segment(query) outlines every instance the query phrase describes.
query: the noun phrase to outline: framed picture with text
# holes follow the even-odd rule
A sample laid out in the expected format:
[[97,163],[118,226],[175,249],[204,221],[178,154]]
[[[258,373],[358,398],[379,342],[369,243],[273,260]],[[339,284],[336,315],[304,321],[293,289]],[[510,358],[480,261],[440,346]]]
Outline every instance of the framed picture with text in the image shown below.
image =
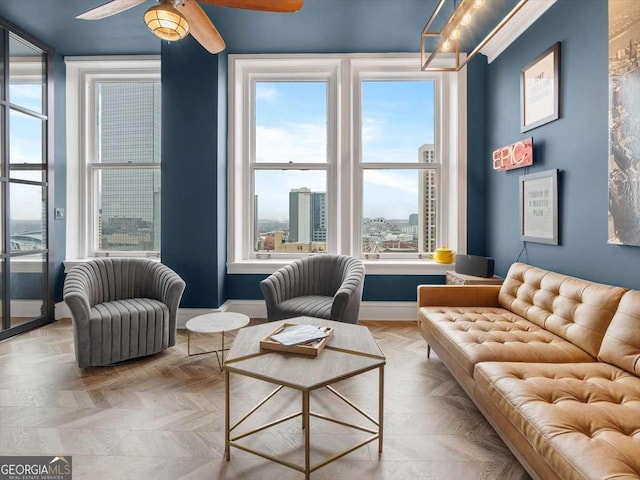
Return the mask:
[[555,169],[518,177],[520,182],[519,194],[520,198],[520,239],[526,241],[558,245],[558,195],[557,186],[558,170]]
[[521,133],[550,122],[559,118],[560,94],[560,44],[559,41],[543,52],[535,59],[524,67],[521,71]]

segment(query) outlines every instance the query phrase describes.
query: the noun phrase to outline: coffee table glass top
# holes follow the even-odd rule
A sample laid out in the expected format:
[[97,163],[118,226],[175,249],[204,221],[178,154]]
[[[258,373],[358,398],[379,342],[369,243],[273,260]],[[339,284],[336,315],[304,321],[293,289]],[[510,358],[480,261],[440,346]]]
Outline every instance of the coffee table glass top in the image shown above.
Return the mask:
[[[308,317],[297,317],[282,321],[272,322],[240,330],[223,366],[228,371],[242,374],[298,389],[312,389],[333,383],[384,364],[386,359],[367,327]],[[260,349],[259,341],[284,322],[333,327],[334,331],[325,348],[315,358],[302,355]]]

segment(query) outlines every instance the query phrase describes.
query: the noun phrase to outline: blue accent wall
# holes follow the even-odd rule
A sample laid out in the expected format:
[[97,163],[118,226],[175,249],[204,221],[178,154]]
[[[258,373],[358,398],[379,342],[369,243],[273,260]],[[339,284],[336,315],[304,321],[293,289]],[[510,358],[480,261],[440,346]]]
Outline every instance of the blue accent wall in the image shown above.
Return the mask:
[[486,57],[478,55],[467,64],[467,195],[467,254],[484,256],[486,251],[486,214],[485,194],[486,184],[485,168],[487,161],[485,155],[485,124],[483,120],[485,112],[485,93]]
[[[640,248],[607,244],[608,178],[608,19],[607,2],[600,0],[580,0],[578,9],[573,0],[560,0],[493,62],[486,68],[486,119],[485,156],[487,209],[486,214],[486,231],[487,254],[496,258],[496,274],[504,275],[523,247],[519,237],[518,177],[524,173],[522,168],[506,172],[493,171],[490,164],[491,151],[532,135],[534,140],[534,164],[527,173],[532,173],[556,168],[560,170],[559,185],[559,225],[560,245],[556,246],[527,242],[527,251],[520,260],[537,266],[594,281],[640,289]],[[561,108],[560,119],[524,133],[520,133],[520,69],[556,41],[561,42]]]
[[226,227],[225,211],[226,207],[226,158],[224,147],[226,136],[218,121],[226,115],[219,112],[219,108],[226,108],[223,96],[219,97],[219,80],[226,76],[226,67],[222,57],[208,53],[190,36],[179,42],[163,43],[161,72],[162,94],[162,172],[161,189],[162,209],[161,218],[162,226],[161,243],[162,261],[176,271],[187,283],[181,306],[185,308],[212,308],[224,303],[224,258]]

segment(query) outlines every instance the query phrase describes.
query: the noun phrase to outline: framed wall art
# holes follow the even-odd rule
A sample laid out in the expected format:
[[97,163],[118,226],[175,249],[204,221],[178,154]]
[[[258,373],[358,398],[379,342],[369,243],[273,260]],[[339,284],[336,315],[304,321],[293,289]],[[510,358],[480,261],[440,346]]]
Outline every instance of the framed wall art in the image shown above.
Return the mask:
[[640,92],[640,72],[638,68],[638,50],[640,43],[640,2],[633,0],[609,0],[609,129],[608,188],[609,192],[608,243],[621,245],[640,246],[640,114],[638,116]]
[[521,70],[521,133],[530,130],[559,118],[560,92],[560,45],[559,41],[543,52]]
[[525,241],[558,245],[558,195],[557,186],[558,170],[554,169],[519,177],[520,183],[519,193],[520,199],[520,238]]

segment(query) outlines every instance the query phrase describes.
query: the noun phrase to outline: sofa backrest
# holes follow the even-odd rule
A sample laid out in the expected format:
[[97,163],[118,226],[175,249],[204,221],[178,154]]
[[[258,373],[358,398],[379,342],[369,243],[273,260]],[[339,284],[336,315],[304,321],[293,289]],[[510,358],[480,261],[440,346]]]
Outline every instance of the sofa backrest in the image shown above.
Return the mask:
[[640,291],[634,290],[625,293],[621,300],[617,310],[605,334],[598,357],[599,360],[615,365],[633,374],[640,376]]
[[525,318],[543,328],[571,342],[594,357],[598,354],[605,333],[625,292],[623,288],[599,284],[538,268],[522,263],[516,262],[511,267],[501,288],[498,299],[501,306]]

